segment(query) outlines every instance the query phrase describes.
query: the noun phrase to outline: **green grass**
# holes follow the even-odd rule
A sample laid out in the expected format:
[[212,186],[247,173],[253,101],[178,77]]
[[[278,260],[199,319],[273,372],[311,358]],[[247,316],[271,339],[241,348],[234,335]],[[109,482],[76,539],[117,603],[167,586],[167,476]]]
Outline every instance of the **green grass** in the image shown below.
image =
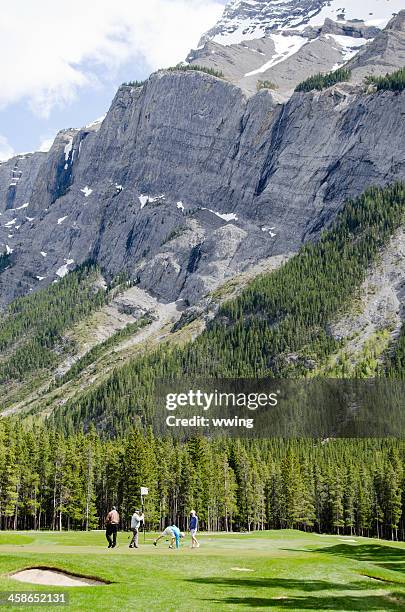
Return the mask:
[[[191,551],[188,538],[179,551],[169,549],[163,540],[156,549],[152,544],[153,534],[147,534],[146,540],[138,550],[129,550],[127,534],[121,532],[118,538],[119,548],[107,550],[103,532],[78,533],[74,532],[56,533],[52,532],[12,534],[0,533],[0,590],[61,592],[61,587],[47,587],[18,583],[7,577],[8,573],[28,567],[43,566],[62,569],[87,576],[97,577],[113,583],[94,587],[78,587],[62,589],[70,595],[69,610],[165,610],[259,610],[267,607],[276,610],[365,610],[369,611],[401,610],[405,609],[405,544],[379,541],[365,538],[351,538],[335,536],[322,536],[287,530],[247,534],[200,534],[201,549]],[[253,571],[239,571],[233,568],[242,568]]]

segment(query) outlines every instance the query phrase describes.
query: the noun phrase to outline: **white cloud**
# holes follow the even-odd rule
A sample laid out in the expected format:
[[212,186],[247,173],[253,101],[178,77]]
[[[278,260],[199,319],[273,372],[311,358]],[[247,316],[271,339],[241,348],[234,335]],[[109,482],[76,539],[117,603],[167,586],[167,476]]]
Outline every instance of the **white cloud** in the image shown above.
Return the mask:
[[142,2],[123,0],[112,2],[108,0],[72,0],[64,3],[53,0],[21,0],[9,4],[0,21],[0,72],[1,76],[0,109],[18,101],[27,100],[31,108],[38,116],[47,117],[54,106],[62,106],[76,99],[80,88],[98,85],[97,71],[114,71],[127,62],[145,60],[151,71],[161,67],[167,66],[183,60],[190,48],[196,45],[201,34],[216,22],[224,7],[220,0],[146,0]]
[[0,161],[4,161],[14,156],[15,152],[10,144],[6,138],[0,134]]
[[55,137],[56,136],[52,136],[50,137],[42,137],[41,140],[39,147],[37,150],[41,152],[48,152],[50,149],[54,141]]

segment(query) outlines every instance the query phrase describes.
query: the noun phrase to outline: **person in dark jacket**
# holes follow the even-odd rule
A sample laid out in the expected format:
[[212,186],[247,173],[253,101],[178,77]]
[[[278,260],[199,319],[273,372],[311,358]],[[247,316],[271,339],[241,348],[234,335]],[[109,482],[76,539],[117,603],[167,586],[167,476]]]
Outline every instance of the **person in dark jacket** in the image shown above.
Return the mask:
[[111,511],[107,515],[105,522],[106,526],[106,538],[108,542],[108,548],[112,548],[116,547],[117,536],[118,526],[120,519],[119,515],[115,506],[113,506]]
[[196,534],[198,530],[198,517],[194,509],[190,513],[189,527],[191,538],[191,548],[197,548],[201,547],[196,537]]

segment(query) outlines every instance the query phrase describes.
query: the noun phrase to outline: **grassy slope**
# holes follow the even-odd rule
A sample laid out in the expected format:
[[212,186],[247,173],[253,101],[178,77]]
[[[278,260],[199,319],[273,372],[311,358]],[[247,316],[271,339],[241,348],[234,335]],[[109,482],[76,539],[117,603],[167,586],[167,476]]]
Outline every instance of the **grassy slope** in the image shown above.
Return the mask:
[[[355,538],[356,544],[349,538],[313,535],[294,531],[279,531],[250,534],[203,534],[200,539],[202,548],[193,551],[188,548],[189,538],[180,551],[170,551],[164,541],[156,550],[152,545],[152,535],[148,533],[146,543],[138,551],[128,550],[126,534],[119,534],[119,548],[107,551],[103,532],[79,533],[36,533],[19,535],[0,533],[0,590],[60,592],[61,588],[27,585],[7,579],[7,573],[26,567],[43,565],[111,580],[114,584],[95,587],[78,587],[66,589],[70,596],[70,610],[226,610],[271,608],[277,610],[403,610],[405,605],[405,544],[382,542],[365,538]],[[237,571],[234,567],[254,570],[249,572]]]

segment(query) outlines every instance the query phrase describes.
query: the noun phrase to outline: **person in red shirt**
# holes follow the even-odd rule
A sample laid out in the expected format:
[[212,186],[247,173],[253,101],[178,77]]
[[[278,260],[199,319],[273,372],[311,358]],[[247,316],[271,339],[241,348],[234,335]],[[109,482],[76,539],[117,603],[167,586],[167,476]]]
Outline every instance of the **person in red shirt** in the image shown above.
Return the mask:
[[115,506],[113,506],[111,511],[107,514],[105,522],[106,526],[106,538],[108,542],[108,548],[112,548],[116,547],[116,543],[117,537],[118,526],[120,519],[119,514]]

